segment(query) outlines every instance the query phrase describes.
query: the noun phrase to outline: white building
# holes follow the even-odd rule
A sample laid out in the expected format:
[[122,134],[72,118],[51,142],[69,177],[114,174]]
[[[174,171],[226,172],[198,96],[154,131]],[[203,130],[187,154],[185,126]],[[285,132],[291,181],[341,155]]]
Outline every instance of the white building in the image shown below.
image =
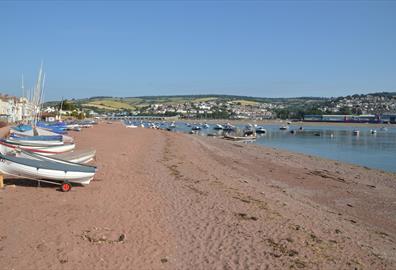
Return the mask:
[[14,122],[29,121],[33,119],[34,112],[34,108],[32,104],[24,97],[19,97],[21,98],[5,95],[0,94],[0,116],[3,121]]

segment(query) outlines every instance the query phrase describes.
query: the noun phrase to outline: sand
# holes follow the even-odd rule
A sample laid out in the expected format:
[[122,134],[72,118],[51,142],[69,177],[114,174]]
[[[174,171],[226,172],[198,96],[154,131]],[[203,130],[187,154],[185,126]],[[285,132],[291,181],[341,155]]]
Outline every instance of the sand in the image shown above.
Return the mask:
[[118,123],[110,124],[103,123],[90,129],[85,129],[80,133],[73,133],[79,148],[97,148],[97,159],[93,162],[99,169],[96,179],[87,187],[75,187],[68,193],[58,192],[54,186],[35,187],[34,182],[8,179],[6,183],[11,185],[0,191],[0,269],[7,269],[392,269],[396,269],[396,175],[353,165],[259,146],[225,141],[220,139],[141,128],[127,129]]
[[0,128],[0,138],[3,138],[7,136],[9,132],[10,128],[9,126],[5,126],[5,127]]

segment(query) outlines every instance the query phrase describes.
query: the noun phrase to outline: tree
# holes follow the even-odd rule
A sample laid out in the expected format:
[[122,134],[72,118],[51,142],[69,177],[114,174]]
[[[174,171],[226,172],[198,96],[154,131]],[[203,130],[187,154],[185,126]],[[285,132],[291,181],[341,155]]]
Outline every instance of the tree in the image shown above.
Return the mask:
[[283,119],[288,119],[289,117],[290,111],[287,109],[278,109],[276,110],[275,111],[275,112],[278,118]]
[[215,110],[211,115],[212,118],[217,119],[228,119],[230,115],[229,114],[226,110]]
[[351,109],[353,110],[351,111],[353,114],[357,114],[358,115],[362,114],[362,111],[360,107],[357,106]]
[[72,111],[76,109],[76,106],[72,103],[66,100],[62,101],[62,102],[58,104],[58,108],[59,110],[61,109],[65,111]]
[[350,108],[345,106],[343,107],[341,107],[339,111],[341,115],[342,114],[344,115],[348,115],[352,114],[352,112]]

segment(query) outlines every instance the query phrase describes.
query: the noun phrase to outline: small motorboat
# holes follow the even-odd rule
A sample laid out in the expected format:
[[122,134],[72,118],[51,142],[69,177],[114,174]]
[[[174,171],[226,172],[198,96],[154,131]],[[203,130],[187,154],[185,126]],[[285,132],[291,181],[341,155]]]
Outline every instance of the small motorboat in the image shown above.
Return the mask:
[[223,127],[223,130],[228,132],[233,131],[235,131],[236,127],[228,123]]
[[278,129],[283,130],[288,130],[289,128],[289,126],[282,126]]
[[139,127],[133,124],[129,124],[124,126],[127,128],[136,128]]
[[223,130],[224,128],[222,125],[218,124],[216,124],[213,129],[218,130]]
[[267,131],[264,127],[260,126],[259,125],[256,129],[256,133],[259,134],[265,134]]
[[224,135],[224,139],[236,141],[249,141],[256,140],[257,137],[255,135],[247,136],[235,136],[227,135],[228,134]]
[[359,136],[360,135],[360,131],[358,130],[353,130],[353,135],[355,136]]
[[255,131],[253,130],[244,130],[243,132],[243,136],[246,137],[251,136],[255,136]]
[[377,132],[378,131],[374,129],[370,129],[370,133],[372,134],[376,134]]

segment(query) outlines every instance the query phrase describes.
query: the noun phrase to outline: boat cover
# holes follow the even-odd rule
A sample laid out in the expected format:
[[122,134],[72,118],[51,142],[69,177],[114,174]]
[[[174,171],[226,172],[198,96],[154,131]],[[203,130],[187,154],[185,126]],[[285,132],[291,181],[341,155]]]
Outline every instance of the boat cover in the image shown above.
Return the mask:
[[0,154],[0,160],[6,160],[23,165],[39,169],[43,169],[60,171],[64,171],[66,172],[71,171],[76,172],[95,173],[96,171],[96,167],[92,166],[88,166],[75,164],[69,164],[49,161],[39,160],[10,156],[6,156],[2,154]]

